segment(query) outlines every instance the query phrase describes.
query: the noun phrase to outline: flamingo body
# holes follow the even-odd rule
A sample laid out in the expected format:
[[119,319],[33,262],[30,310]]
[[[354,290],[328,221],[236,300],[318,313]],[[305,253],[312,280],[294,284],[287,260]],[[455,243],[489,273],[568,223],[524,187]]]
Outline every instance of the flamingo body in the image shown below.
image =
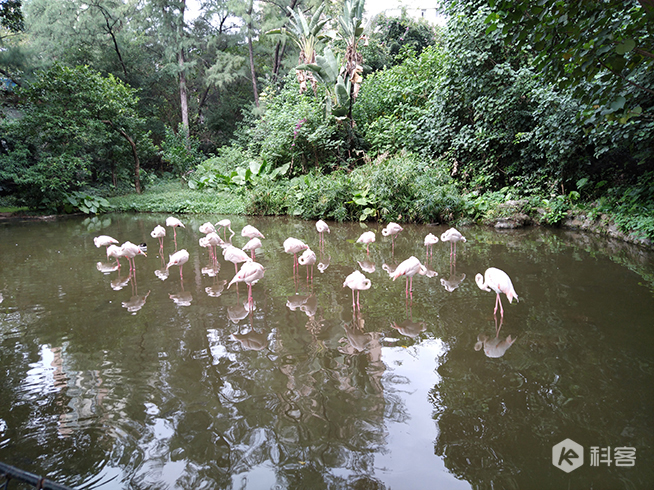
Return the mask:
[[382,235],[385,236],[394,236],[398,234],[399,232],[403,231],[403,229],[399,224],[392,222],[390,222],[386,227],[382,229]]
[[245,282],[248,287],[248,304],[253,306],[252,287],[259,280],[264,277],[265,269],[261,264],[251,260],[247,260],[243,265],[240,271],[238,271],[228,285],[228,289],[233,284],[239,282]]
[[368,254],[369,252],[369,246],[370,244],[375,242],[375,233],[372,231],[368,231],[364,233],[357,239],[356,243],[360,243],[366,245],[366,248]]
[[[353,300],[353,308],[360,307],[359,300],[359,294],[361,290],[365,290],[370,289],[371,285],[371,281],[367,278],[366,278],[364,274],[357,270],[348,275],[343,283],[343,287],[348,287],[352,290]],[[354,294],[355,290],[357,293],[357,300],[355,305]]]
[[168,217],[166,220],[166,226],[173,227],[174,229],[178,227],[180,227],[185,228],[184,224],[178,219],[174,217]]
[[242,230],[241,232],[241,236],[246,237],[251,239],[256,238],[265,238],[265,236],[255,227],[251,225],[245,225]]
[[147,257],[147,254],[138,246],[128,241],[123,243],[121,247],[123,256],[127,258],[130,265],[130,270],[135,270],[134,257],[138,255],[142,255]]
[[97,248],[104,247],[102,246],[107,247],[113,244],[119,244],[118,240],[117,240],[112,237],[105,235],[101,235],[93,238],[95,239],[93,239],[95,245]]
[[247,252],[249,251],[251,255],[251,257],[254,261],[255,255],[255,250],[259,248],[262,248],[262,244],[261,240],[257,237],[252,237],[246,244],[242,249],[242,250]]
[[518,295],[516,293],[511,280],[507,273],[497,268],[491,267],[486,270],[483,277],[479,272],[474,279],[480,289],[486,291],[494,291],[496,294],[496,302],[494,312],[495,315],[499,304],[502,317],[503,315],[503,309],[500,297],[501,292],[505,294],[511,304],[514,298],[519,301]]
[[216,230],[213,224],[209,222],[205,222],[199,227],[199,231],[204,234],[215,233]]
[[397,266],[392,276],[394,280],[401,276],[406,276],[406,296],[409,297],[409,290],[412,294],[412,279],[415,274],[425,275],[428,273],[427,269],[415,256],[411,256]]
[[164,227],[160,225],[157,225],[153,230],[151,233],[151,237],[159,239],[165,237],[166,235],[166,231]]

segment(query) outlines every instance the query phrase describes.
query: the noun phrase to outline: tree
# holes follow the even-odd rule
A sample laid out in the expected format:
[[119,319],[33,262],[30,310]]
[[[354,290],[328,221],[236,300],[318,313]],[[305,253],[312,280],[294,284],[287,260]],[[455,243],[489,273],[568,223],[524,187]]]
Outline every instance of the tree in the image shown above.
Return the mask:
[[38,72],[34,81],[16,92],[24,100],[23,117],[4,126],[9,150],[0,155],[0,179],[6,187],[12,188],[32,207],[57,208],[68,193],[107,178],[109,168],[115,182],[117,166],[123,163],[131,156],[135,191],[141,192],[139,151],[150,150],[145,144],[140,150],[138,144],[148,141],[143,122],[136,112],[137,98],[134,90],[112,75],[104,77],[97,72],[82,66],[72,68],[56,62],[49,70]]
[[22,0],[3,0],[0,4],[0,26],[11,32],[21,32],[24,28],[24,21],[21,8]]
[[644,95],[651,101],[654,91],[654,78],[652,74],[654,65],[654,0],[588,0],[581,2],[535,2],[527,0],[494,0],[489,2],[492,12],[487,16],[488,34],[497,30],[506,36],[506,41],[533,54],[535,68],[560,88],[571,89],[577,97],[589,106],[599,105],[605,114],[619,112],[627,116],[638,116],[645,108],[641,103]]

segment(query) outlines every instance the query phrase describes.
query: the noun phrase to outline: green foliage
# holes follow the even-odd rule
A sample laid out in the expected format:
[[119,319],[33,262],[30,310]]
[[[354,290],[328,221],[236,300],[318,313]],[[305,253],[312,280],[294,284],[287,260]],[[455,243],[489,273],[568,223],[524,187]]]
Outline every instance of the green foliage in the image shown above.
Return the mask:
[[462,216],[466,205],[465,201],[442,166],[437,163],[425,163],[415,155],[403,155],[387,160],[382,160],[360,167],[349,173],[338,171],[326,176],[315,172],[293,179],[289,183],[273,185],[267,183],[262,187],[256,186],[249,195],[248,212],[255,214],[291,214],[307,219],[323,218],[339,221],[376,219],[381,221],[428,222],[452,220]]
[[354,118],[357,122],[360,133],[367,139],[371,146],[372,153],[376,155],[383,152],[397,152],[403,149],[417,149],[414,137],[421,117],[427,114],[427,104],[430,94],[443,83],[445,54],[441,50],[429,47],[418,57],[408,56],[402,64],[370,75],[365,78],[353,110]]
[[368,46],[361,47],[361,52],[367,65],[373,72],[397,65],[408,59],[411,54],[420,55],[424,49],[435,44],[438,36],[438,30],[422,19],[417,20],[411,17],[403,10],[400,17],[390,17],[382,13],[375,18]]
[[145,190],[142,194],[131,194],[109,198],[110,204],[114,206],[114,210],[118,212],[149,212],[172,213],[201,213],[224,214],[245,214],[245,199],[237,194],[229,192],[219,192],[211,190],[192,190],[182,183],[176,181],[157,185]]
[[333,117],[325,119],[322,105],[314,96],[307,93],[300,94],[298,81],[293,77],[287,76],[285,87],[276,96],[269,92],[262,93],[260,100],[264,115],[254,121],[252,126],[243,128],[238,138],[247,143],[249,153],[268,163],[271,169],[290,163],[290,176],[305,173],[312,167],[328,171],[337,167],[347,159],[348,142],[344,136],[344,130]]
[[180,124],[176,132],[167,127],[165,131],[166,136],[164,141],[162,141],[160,155],[163,160],[172,166],[174,174],[179,176],[183,176],[199,162],[201,155],[198,149],[199,143],[197,139],[187,134],[182,125]]
[[587,105],[609,106],[622,99],[619,109],[629,110],[639,104],[625,104],[626,100],[640,92],[652,81],[651,70],[654,60],[652,45],[654,10],[645,2],[614,0],[589,0],[582,2],[542,2],[536,6],[529,0],[495,0],[489,3],[492,10],[488,13],[486,33],[501,31],[505,36],[506,42],[534,52],[534,68],[562,89],[571,89]]
[[101,214],[112,211],[113,207],[109,202],[109,201],[101,197],[94,196],[82,191],[75,191],[66,196],[66,202],[64,204],[64,213],[71,213],[79,211],[86,214]]
[[142,122],[135,110],[137,100],[135,91],[111,75],[104,77],[86,67],[70,67],[55,63],[49,70],[40,72],[32,83],[16,91],[24,102],[22,118],[3,122],[2,127],[6,136],[1,155],[0,185],[11,188],[20,199],[31,207],[58,210],[71,192],[109,178],[117,169],[131,167],[134,177],[134,163],[132,149],[124,137],[132,135],[132,141],[140,141],[142,136],[147,134],[142,127]]

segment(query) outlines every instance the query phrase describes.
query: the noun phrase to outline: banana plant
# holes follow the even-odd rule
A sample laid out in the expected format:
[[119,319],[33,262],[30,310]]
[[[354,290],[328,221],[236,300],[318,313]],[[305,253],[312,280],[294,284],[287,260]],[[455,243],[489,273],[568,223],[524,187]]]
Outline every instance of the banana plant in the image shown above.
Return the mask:
[[325,104],[326,114],[331,114],[340,119],[346,118],[349,113],[351,100],[350,95],[351,83],[349,79],[345,79],[341,73],[341,64],[340,57],[336,56],[330,48],[325,48],[323,55],[317,55],[315,63],[307,64],[303,64],[296,67],[297,70],[307,70],[311,71],[317,80],[324,85],[326,91]]
[[[297,45],[300,50],[298,64],[316,63],[316,53],[315,49],[318,41],[327,37],[322,31],[324,27],[331,19],[327,17],[320,19],[325,8],[324,2],[316,11],[308,22],[301,10],[295,11],[287,6],[290,15],[289,24],[289,28],[283,27],[267,31],[266,34],[287,36]],[[307,79],[314,85],[314,81],[309,78],[303,70],[298,70],[297,75],[302,91],[306,90],[306,83]]]

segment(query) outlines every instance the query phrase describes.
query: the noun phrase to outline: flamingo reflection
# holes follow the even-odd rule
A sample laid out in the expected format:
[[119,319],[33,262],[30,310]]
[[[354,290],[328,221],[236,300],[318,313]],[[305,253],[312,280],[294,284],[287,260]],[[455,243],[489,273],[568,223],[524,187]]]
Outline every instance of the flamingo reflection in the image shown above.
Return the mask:
[[497,322],[497,317],[494,315],[496,330],[496,335],[493,339],[484,334],[479,334],[477,338],[478,340],[474,347],[475,351],[479,351],[483,348],[485,355],[490,358],[498,358],[503,356],[511,345],[515,342],[515,338],[512,339],[510,334],[503,340],[498,337],[502,326],[502,317],[500,320],[499,328]]
[[266,334],[258,332],[251,328],[250,330],[243,334],[239,333],[234,333],[231,335],[233,339],[238,341],[244,349],[249,350],[260,351],[264,349],[268,346],[268,338]]
[[466,277],[466,273],[462,273],[457,275],[456,270],[456,264],[454,260],[450,260],[450,274],[448,279],[442,278],[440,279],[441,284],[448,292],[452,292],[457,289]]
[[369,273],[373,273],[376,271],[376,267],[374,262],[368,260],[364,260],[362,261],[357,261],[359,266],[362,270],[364,272]]
[[109,263],[97,262],[96,265],[97,270],[103,273],[103,274],[107,274],[111,272],[113,272],[119,269],[119,265],[114,263]]
[[233,323],[238,324],[242,320],[246,318],[252,312],[256,310],[256,302],[249,303],[246,301],[241,304],[234,305],[227,307],[227,313],[229,318]]

